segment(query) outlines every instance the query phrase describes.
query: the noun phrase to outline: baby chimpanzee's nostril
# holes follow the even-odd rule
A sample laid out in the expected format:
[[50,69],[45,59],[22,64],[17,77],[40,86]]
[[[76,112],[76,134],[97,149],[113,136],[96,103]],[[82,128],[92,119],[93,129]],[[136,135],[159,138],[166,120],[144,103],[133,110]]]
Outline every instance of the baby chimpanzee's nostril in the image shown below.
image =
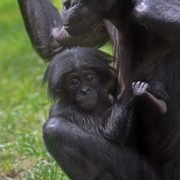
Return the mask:
[[88,87],[82,87],[81,89],[81,93],[86,95],[89,94],[90,90]]

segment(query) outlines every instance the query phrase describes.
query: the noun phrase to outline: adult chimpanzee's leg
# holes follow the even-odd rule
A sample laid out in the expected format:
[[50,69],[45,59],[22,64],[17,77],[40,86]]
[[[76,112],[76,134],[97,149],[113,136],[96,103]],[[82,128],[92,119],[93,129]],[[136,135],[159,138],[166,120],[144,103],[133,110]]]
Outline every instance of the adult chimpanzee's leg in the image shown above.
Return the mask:
[[101,180],[141,180],[139,179],[148,180],[154,180],[158,179],[155,174],[153,170],[144,159],[138,154],[129,150],[124,147],[119,148],[102,137],[93,135],[86,132],[74,124],[63,118],[57,118],[55,117],[48,120],[44,126],[43,133],[45,143],[47,148],[56,161],[58,162],[70,178],[78,180]]

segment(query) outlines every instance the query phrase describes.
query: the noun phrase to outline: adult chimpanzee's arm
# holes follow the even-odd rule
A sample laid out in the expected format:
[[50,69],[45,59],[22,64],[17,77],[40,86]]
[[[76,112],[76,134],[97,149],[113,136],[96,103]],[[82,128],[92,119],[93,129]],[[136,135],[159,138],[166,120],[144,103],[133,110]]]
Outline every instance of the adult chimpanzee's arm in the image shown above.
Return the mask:
[[61,166],[70,178],[74,180],[81,180],[85,179],[90,180],[96,179],[111,180],[128,180],[135,176],[137,180],[138,179],[158,180],[158,179],[153,169],[148,164],[145,159],[138,154],[126,149],[125,147],[119,148],[107,141],[103,137],[90,134],[86,132],[76,125],[70,122],[66,119],[61,117],[53,117],[48,120],[45,124],[43,130],[43,135],[46,146],[48,150],[54,158]]
[[34,47],[40,55],[42,58],[47,60],[51,59],[54,54],[55,54],[62,49],[54,39],[51,32],[52,32],[52,28],[57,27],[62,27],[62,21],[57,9],[53,6],[50,0],[18,0],[18,1],[20,8],[24,21],[26,29],[30,37],[32,43]]
[[135,6],[134,10],[132,14],[136,21],[138,22],[147,28],[154,31],[167,38],[176,42],[180,42],[180,2],[177,0],[136,0]]

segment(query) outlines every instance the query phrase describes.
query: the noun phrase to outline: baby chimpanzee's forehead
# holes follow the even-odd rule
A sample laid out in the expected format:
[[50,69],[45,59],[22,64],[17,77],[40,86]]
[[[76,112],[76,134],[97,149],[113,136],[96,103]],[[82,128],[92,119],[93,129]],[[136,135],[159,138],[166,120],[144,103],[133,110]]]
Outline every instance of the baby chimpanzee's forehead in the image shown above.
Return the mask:
[[75,69],[69,72],[68,73],[68,77],[71,78],[78,78],[82,79],[88,75],[98,76],[98,73],[94,70],[90,69],[86,69],[85,67],[85,69],[81,68],[82,69]]

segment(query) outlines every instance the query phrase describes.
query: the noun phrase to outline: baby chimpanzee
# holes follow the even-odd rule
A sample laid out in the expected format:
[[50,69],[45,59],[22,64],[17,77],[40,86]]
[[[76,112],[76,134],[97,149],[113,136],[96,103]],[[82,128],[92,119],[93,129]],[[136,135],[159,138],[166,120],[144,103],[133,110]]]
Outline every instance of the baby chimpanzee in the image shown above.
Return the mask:
[[[135,115],[134,108],[137,100],[141,97],[151,104],[153,104],[153,108],[160,112],[166,112],[166,105],[163,100],[157,98],[148,91],[149,85],[142,82],[133,83],[127,92],[120,98],[116,101],[116,88],[117,79],[116,72],[109,66],[110,58],[108,55],[100,51],[90,48],[77,47],[77,48],[68,49],[54,57],[45,74],[45,79],[48,83],[48,89],[50,94],[55,101],[49,115],[49,120],[45,123],[43,131],[44,140],[47,148],[50,153],[71,179],[76,180],[131,180],[154,180],[158,179],[155,172],[144,158],[139,152],[125,145],[119,145],[118,141],[121,142],[122,138],[130,144],[128,136],[133,126],[131,127],[135,119]],[[134,138],[130,135],[131,139],[136,139],[137,133]]]

